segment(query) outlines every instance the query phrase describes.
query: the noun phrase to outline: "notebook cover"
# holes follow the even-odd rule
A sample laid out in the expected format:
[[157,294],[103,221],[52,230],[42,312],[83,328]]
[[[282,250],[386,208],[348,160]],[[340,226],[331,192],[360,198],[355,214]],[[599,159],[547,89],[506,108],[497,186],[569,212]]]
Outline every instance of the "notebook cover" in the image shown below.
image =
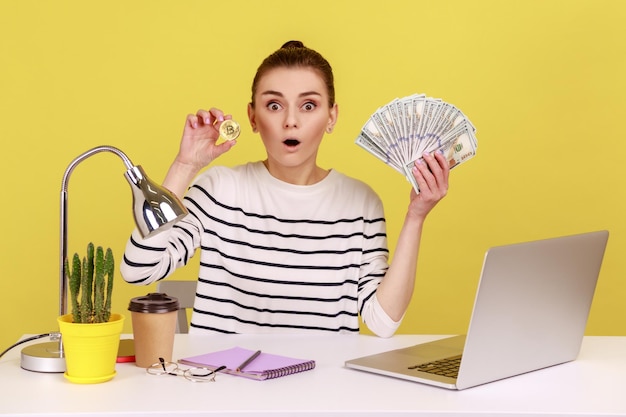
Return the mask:
[[263,352],[250,363],[242,371],[238,372],[237,368],[256,351],[234,346],[233,348],[180,359],[178,363],[199,367],[205,367],[211,369],[215,369],[221,366],[227,366],[222,372],[253,379],[262,380],[280,377],[291,374],[313,369],[315,366],[315,360],[307,360],[266,353]]

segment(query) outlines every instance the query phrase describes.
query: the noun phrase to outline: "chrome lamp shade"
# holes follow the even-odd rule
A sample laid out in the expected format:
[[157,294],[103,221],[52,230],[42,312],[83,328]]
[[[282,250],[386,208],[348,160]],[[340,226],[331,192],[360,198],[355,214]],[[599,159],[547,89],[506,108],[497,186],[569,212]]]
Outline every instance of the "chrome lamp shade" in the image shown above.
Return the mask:
[[[63,178],[61,190],[60,219],[60,243],[59,312],[61,316],[67,314],[67,284],[65,266],[65,259],[67,259],[67,225],[68,185],[71,174],[76,166],[84,160],[97,153],[104,152],[112,152],[122,159],[127,169],[125,176],[131,188],[133,197],[133,213],[135,222],[139,232],[145,239],[167,229],[187,215],[187,211],[177,196],[165,188],[151,181],[140,166],[133,165],[129,158],[120,150],[111,146],[99,146],[85,152],[74,159],[66,169]],[[65,372],[65,361],[61,339],[59,341],[36,344],[25,347],[21,353],[21,367],[27,370],[41,372]]]
[[187,211],[178,198],[168,190],[150,180],[146,175],[141,166],[134,166],[129,168],[125,175],[131,187],[133,198],[133,213],[136,225],[139,231],[144,238],[151,236],[169,228],[185,216]]

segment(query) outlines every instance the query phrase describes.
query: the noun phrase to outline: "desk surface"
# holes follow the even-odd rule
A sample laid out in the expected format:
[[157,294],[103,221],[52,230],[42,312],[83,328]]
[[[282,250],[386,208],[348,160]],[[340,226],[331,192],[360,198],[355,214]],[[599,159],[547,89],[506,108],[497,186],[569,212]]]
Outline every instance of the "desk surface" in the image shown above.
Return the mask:
[[206,416],[227,413],[231,417],[257,415],[315,415],[437,416],[532,415],[562,416],[567,415],[626,415],[626,337],[586,337],[579,356],[576,361],[462,391],[452,391],[344,368],[343,361],[356,357],[402,347],[438,338],[434,336],[398,335],[388,339],[362,335],[299,336],[291,335],[236,335],[202,336],[176,335],[174,357],[179,358],[237,346],[296,357],[316,359],[317,365],[314,370],[266,381],[258,381],[222,374],[215,383],[194,383],[181,378],[151,376],[133,364],[118,364],[116,378],[103,384],[79,385],[70,383],[60,374],[41,374],[22,370],[19,365],[20,347],[12,350],[0,360],[0,415],[107,415],[140,417],[158,414]]

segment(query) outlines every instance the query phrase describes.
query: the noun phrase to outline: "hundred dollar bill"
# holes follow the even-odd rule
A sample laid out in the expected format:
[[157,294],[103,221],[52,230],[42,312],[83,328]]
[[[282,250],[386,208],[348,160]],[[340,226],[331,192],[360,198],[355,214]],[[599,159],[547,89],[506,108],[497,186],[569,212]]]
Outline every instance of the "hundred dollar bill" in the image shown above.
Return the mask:
[[436,98],[428,97],[423,94],[414,94],[406,97],[394,99],[374,112],[363,126],[355,143],[408,178],[415,190],[420,192],[411,171],[416,160],[421,159],[425,152],[443,151],[452,169],[476,154],[477,144],[475,133],[476,129],[463,113],[453,105]]
[[[464,123],[452,133],[450,133],[439,147],[430,152],[442,151],[448,162],[451,170],[452,169],[476,155],[477,143],[472,127]],[[424,159],[421,157],[407,163],[404,167],[405,175],[417,193],[420,192],[419,187],[412,173],[412,169],[418,159]]]
[[369,138],[365,134],[361,133],[357,138],[355,142],[356,144],[370,153],[393,168],[400,173],[404,174],[403,167],[390,158],[390,155],[384,151],[384,149],[377,145],[377,143]]

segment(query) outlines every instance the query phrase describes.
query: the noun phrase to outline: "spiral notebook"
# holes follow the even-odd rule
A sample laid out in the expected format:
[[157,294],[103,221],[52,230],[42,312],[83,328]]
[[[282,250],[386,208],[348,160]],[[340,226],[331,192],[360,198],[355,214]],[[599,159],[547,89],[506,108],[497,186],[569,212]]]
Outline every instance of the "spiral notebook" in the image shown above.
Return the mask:
[[262,380],[276,378],[301,372],[311,370],[315,367],[315,361],[288,357],[279,355],[262,352],[242,370],[238,372],[237,368],[255,353],[255,351],[239,347],[233,347],[233,348],[185,358],[179,360],[179,363],[192,366],[203,367],[211,369],[216,369],[222,366],[227,366],[222,372],[251,379]]

